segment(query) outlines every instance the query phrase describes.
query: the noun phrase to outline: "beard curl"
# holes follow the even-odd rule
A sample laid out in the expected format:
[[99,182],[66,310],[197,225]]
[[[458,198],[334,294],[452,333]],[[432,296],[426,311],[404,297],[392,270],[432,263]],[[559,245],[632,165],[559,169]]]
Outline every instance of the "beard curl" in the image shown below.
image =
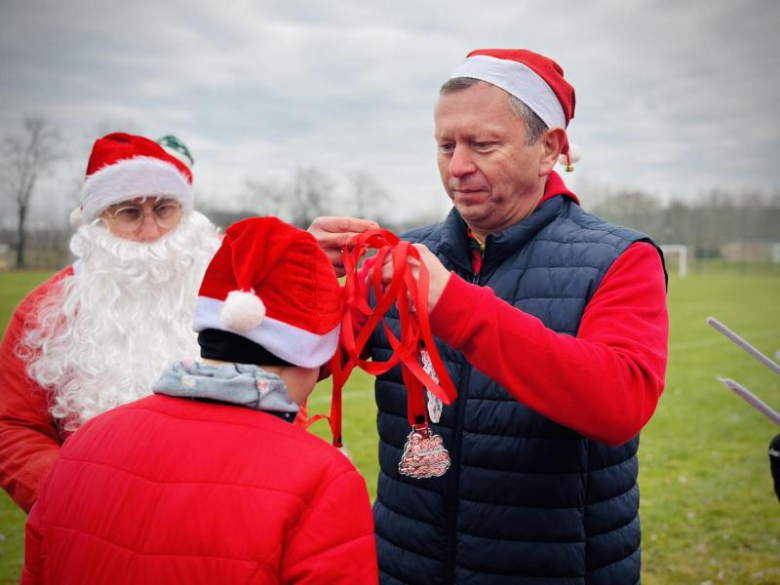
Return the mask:
[[83,263],[77,274],[63,279],[39,305],[37,322],[25,331],[18,354],[28,362],[27,374],[49,393],[50,412],[65,431],[73,431],[91,418],[110,409],[150,394],[152,386],[163,370],[176,360],[199,357],[199,348],[191,324],[198,290],[207,265],[219,246],[216,227],[202,214],[191,212],[174,231],[150,243],[131,242],[113,235],[97,220],[80,228],[71,241],[71,250]]

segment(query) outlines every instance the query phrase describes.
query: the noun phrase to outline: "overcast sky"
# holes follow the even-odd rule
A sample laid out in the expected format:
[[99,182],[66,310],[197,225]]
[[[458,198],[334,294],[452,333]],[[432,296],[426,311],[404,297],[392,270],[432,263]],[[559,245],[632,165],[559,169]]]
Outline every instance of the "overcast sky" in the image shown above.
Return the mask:
[[[521,0],[480,2],[408,0],[335,0],[328,2],[287,0],[162,2],[101,0],[81,1],[0,0],[0,135],[19,132],[24,116],[42,115],[60,128],[68,157],[58,166],[58,184],[63,192],[81,177],[90,145],[97,131],[128,129],[155,138],[170,132],[180,137],[194,154],[197,196],[213,205],[234,200],[246,180],[288,177],[296,167],[313,165],[342,179],[359,170],[367,172],[393,196],[393,211],[399,217],[441,215],[449,207],[436,171],[432,114],[439,86],[471,48],[533,48],[559,61],[577,92],[576,116],[569,128],[570,140],[580,145],[584,156],[575,173],[564,177],[571,186],[634,187],[662,195],[693,195],[709,189],[778,188],[780,78],[778,73],[780,2],[623,0],[534,2]],[[38,204],[55,209],[65,195],[47,184]]]

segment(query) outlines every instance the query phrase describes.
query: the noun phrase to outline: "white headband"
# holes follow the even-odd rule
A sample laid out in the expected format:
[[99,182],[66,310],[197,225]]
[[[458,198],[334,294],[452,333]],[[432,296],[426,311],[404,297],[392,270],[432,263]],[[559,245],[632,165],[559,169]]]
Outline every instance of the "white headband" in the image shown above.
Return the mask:
[[517,61],[502,59],[484,55],[477,55],[464,60],[452,73],[451,78],[462,77],[473,78],[490,83],[504,90],[522,101],[544,121],[548,128],[566,128],[566,121],[563,109],[557,97],[545,80],[529,67]]
[[187,213],[193,209],[193,192],[186,177],[172,164],[153,157],[137,157],[130,159],[126,159],[104,167],[87,177],[81,191],[81,204],[83,221],[88,222],[96,218],[109,206],[130,199],[147,196],[164,196],[177,200],[182,206],[183,211]]

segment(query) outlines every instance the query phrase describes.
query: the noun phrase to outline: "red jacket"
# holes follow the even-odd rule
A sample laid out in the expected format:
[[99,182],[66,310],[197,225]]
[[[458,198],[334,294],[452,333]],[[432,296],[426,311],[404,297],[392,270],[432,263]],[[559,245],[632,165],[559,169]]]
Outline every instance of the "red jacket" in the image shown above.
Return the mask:
[[25,362],[17,356],[17,348],[25,326],[34,326],[37,321],[38,303],[49,294],[58,281],[73,274],[73,268],[69,266],[29,293],[16,309],[6,329],[0,348],[0,485],[21,508],[28,512],[35,501],[40,484],[59,452],[61,442],[54,420],[49,412],[48,392],[27,376]]
[[239,406],[154,395],[113,410],[92,419],[67,440],[43,487],[29,518],[22,583],[264,583],[376,583],[378,579],[372,516],[365,482],[346,457],[320,439],[272,415]]

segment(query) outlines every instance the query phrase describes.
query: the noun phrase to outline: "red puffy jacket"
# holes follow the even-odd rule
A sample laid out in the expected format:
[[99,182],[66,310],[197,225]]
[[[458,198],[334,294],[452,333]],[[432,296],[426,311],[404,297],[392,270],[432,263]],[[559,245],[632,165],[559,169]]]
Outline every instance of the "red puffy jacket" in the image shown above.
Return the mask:
[[364,480],[347,458],[322,440],[270,414],[237,406],[162,396],[151,396],[100,415],[70,436],[42,487],[28,520],[23,583],[307,583],[376,583],[378,579],[372,516]]

